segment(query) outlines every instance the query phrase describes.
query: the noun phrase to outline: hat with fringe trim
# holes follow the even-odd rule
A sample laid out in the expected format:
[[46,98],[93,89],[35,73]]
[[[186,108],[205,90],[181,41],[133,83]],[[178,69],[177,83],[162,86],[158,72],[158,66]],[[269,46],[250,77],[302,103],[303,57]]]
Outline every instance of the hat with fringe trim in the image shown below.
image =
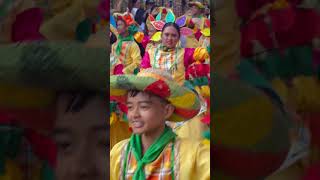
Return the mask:
[[201,105],[200,100],[197,94],[193,91],[176,83],[166,71],[161,70],[157,69],[150,68],[140,72],[136,75],[115,75],[110,77],[110,96],[118,101],[122,102],[126,102],[126,97],[128,90],[137,90],[141,91],[148,92],[155,95],[167,100],[176,108],[172,116],[167,119],[170,121],[176,121],[174,122],[184,121],[192,118],[198,114],[200,110]]

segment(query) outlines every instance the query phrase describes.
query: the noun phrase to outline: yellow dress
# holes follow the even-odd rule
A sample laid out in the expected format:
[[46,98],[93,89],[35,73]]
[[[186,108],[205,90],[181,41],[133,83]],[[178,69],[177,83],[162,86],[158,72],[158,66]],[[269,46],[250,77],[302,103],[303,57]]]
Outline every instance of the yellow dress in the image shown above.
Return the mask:
[[113,72],[114,67],[119,64],[123,64],[124,65],[124,69],[123,70],[125,74],[132,74],[137,67],[138,69],[141,59],[140,51],[139,47],[135,41],[123,41],[120,55],[118,57],[116,54],[116,48],[118,44],[118,41],[112,45],[110,60],[110,73]]
[[178,124],[180,123],[175,123],[174,127],[174,131],[179,137],[183,138],[187,138],[191,140],[194,140],[199,141],[204,139],[203,134],[205,131],[209,130],[209,127],[205,124],[201,122],[201,120],[202,116],[197,116],[195,117],[181,125]]
[[[201,142],[188,140],[188,139],[177,138],[175,145],[175,152],[174,173],[177,180],[210,180],[210,149],[209,145],[206,145]],[[116,144],[113,148],[110,153],[110,180],[119,180],[122,174],[121,169],[122,162],[125,152],[126,148],[125,148],[129,140],[127,139]],[[150,166],[157,165],[151,163]],[[146,165],[145,169],[148,169],[148,165]]]

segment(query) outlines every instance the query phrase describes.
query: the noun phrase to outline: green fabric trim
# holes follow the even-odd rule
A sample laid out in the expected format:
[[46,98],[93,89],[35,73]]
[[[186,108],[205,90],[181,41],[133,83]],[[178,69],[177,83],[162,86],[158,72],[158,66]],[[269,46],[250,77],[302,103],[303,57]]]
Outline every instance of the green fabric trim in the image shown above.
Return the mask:
[[163,133],[162,134],[147,150],[144,155],[142,152],[142,148],[141,135],[135,134],[132,135],[126,151],[126,155],[124,165],[123,174],[123,178],[127,177],[126,176],[127,159],[128,157],[129,151],[133,151],[132,152],[137,161],[137,168],[133,176],[133,180],[145,180],[145,174],[144,169],[145,165],[150,163],[154,161],[162,152],[165,147],[172,141],[176,138],[176,134],[172,131],[172,129],[166,126]]

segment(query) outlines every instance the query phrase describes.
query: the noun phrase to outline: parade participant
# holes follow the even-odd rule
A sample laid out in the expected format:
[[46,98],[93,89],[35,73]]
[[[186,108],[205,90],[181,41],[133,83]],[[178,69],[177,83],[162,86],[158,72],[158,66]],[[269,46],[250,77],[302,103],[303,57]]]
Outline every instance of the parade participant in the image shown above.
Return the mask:
[[134,21],[133,16],[127,12],[123,14],[115,14],[116,21],[117,25],[117,30],[118,34],[117,41],[112,45],[110,59],[110,74],[121,74],[123,73],[128,74],[133,73],[138,67],[141,59],[140,50],[138,45],[135,41],[134,36],[137,32],[137,28]]
[[138,73],[137,75],[125,75],[111,76],[110,83],[110,94],[117,97],[118,101],[125,101],[128,108],[128,119],[133,131],[133,135],[128,139],[120,142],[114,146],[110,153],[110,179],[131,179],[138,180],[154,178],[157,179],[180,179],[187,180],[189,179],[210,180],[210,156],[209,147],[201,142],[192,141],[178,137],[165,123],[166,120],[178,122],[190,119],[198,113],[200,109],[200,102],[196,94],[187,88],[181,86],[174,81],[169,74],[162,70],[150,68]]
[[153,48],[148,49],[145,54],[142,60],[140,67],[141,69],[145,69],[150,67],[170,71],[170,72],[174,79],[176,81],[180,84],[183,84],[185,80],[185,74],[187,67],[191,64],[196,62],[200,63],[204,61],[209,55],[205,48],[197,47],[199,48],[182,48],[177,45],[180,38],[180,29],[178,25],[172,22],[170,23],[166,23],[162,29],[162,35],[161,33],[162,42],[157,46]]
[[192,48],[201,46],[198,41],[202,34],[201,31],[204,29],[209,27],[210,21],[209,19],[205,17],[203,13],[204,13],[205,6],[200,2],[196,1],[192,1],[188,3],[188,4],[190,8],[184,15],[178,18],[177,17],[177,21],[182,21],[183,26],[192,29],[193,32],[187,36],[186,37],[186,42],[184,46],[184,47],[188,48]]
[[[115,21],[111,15],[112,22],[110,27],[113,34],[118,34],[117,40],[112,46],[110,62],[111,62],[110,71],[110,75],[117,74],[132,74],[137,72],[141,57],[139,46],[135,40],[137,32],[134,20],[132,15],[127,12],[123,14],[115,14]],[[112,147],[117,143],[122,140],[130,137],[131,133],[129,129],[128,123],[126,121],[125,111],[125,107],[121,104],[117,102],[110,98],[110,147]]]
[[158,44],[160,43],[161,38],[160,33],[162,28],[164,24],[164,22],[162,21],[155,21],[155,18],[150,14],[147,19],[146,23],[147,31],[147,35],[145,35],[143,40],[142,43],[142,44],[145,49],[146,52],[149,48],[154,47]]
[[104,97],[103,93],[88,92],[84,93],[63,93],[58,94],[56,105],[56,119],[54,125],[54,131],[53,135],[57,148],[57,165],[55,171],[55,173],[57,180],[75,179],[80,179],[84,177],[91,179],[103,179],[107,177],[106,166],[108,169],[108,160],[106,152],[106,148],[109,148],[107,133],[107,125],[105,121],[106,108],[107,104]]
[[206,26],[206,23],[207,19],[204,14],[205,8],[205,7],[201,2],[197,1],[192,1],[188,3],[188,4],[191,9],[191,14],[192,18],[190,23],[192,23],[197,29],[201,30],[208,26]]
[[[0,66],[2,70],[0,85],[0,125],[1,133],[0,140],[1,144],[0,156],[1,166],[0,179],[22,180],[26,179],[59,180],[88,178],[93,179],[107,179],[108,158],[106,151],[108,147],[108,131],[106,121],[107,103],[104,98],[107,93],[105,84],[106,64],[107,54],[105,48],[85,48],[83,44],[72,42],[46,42],[33,42],[4,45],[0,46],[0,53],[4,61],[0,61]],[[6,162],[4,164],[1,158],[5,158]],[[94,76],[95,81],[91,81]],[[2,169],[3,165],[7,166]]]
[[[202,63],[209,57],[208,53],[205,48],[200,47],[196,48],[181,48],[178,44],[180,37],[180,29],[178,25],[174,23],[170,23],[165,24],[162,30],[161,36],[162,40],[161,44],[160,44],[155,47],[148,49],[142,61],[140,66],[141,70],[151,67],[154,68],[165,70],[170,72],[174,80],[180,84],[185,84],[187,70],[190,65],[196,63]],[[189,137],[193,139],[202,139],[202,133],[208,129],[201,121],[202,117],[198,116],[193,119],[182,125],[185,128],[180,129],[184,137]],[[174,127],[175,127],[179,124],[175,124]],[[180,135],[182,134],[176,132]],[[186,130],[182,129],[186,128]]]

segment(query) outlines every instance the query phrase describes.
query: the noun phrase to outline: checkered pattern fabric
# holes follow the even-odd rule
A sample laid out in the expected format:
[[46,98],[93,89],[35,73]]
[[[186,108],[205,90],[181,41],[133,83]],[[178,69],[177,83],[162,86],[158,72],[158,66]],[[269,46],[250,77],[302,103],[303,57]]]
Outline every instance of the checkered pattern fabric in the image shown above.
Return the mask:
[[[169,143],[165,148],[158,158],[153,162],[145,166],[145,170],[146,180],[170,180],[172,179],[171,170],[172,162],[171,164],[172,149],[171,151],[172,145],[172,143]],[[128,155],[126,174],[126,179],[128,180],[132,180],[133,178],[134,173],[137,167],[137,161],[134,156],[131,150]],[[126,148],[124,148],[121,158],[121,162],[124,162],[125,157],[125,152]],[[174,166],[174,176],[178,175],[177,174],[176,170],[179,168],[176,167],[178,163],[175,163]],[[174,143],[175,149],[177,148],[178,143]],[[175,155],[175,162],[176,162],[177,155]],[[125,163],[122,163],[122,165],[121,169],[124,169],[123,168],[123,164]],[[122,180],[122,176],[121,174],[120,178]],[[123,172],[122,170],[120,171]]]

